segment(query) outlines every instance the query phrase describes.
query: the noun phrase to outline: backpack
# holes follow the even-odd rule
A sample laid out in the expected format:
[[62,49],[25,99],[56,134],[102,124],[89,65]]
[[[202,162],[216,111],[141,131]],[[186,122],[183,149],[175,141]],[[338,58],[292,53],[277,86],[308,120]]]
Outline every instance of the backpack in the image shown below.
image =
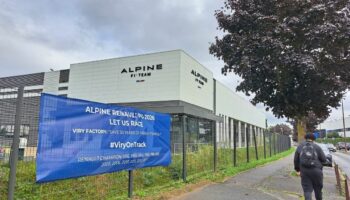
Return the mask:
[[312,168],[316,166],[316,162],[317,154],[314,145],[311,143],[307,142],[302,148],[300,155],[300,165],[306,168]]

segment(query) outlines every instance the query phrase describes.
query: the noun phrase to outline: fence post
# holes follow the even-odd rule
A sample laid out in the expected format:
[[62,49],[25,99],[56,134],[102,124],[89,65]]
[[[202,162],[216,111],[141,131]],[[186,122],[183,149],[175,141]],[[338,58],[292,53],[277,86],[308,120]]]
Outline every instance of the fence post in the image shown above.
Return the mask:
[[14,198],[14,194],[16,179],[16,169],[18,160],[19,142],[20,128],[21,124],[22,108],[23,96],[24,90],[24,86],[20,86],[18,89],[17,93],[16,112],[15,118],[14,133],[12,145],[10,155],[10,171],[9,175],[8,192],[8,200],[13,200]]
[[214,172],[216,172],[217,164],[217,149],[216,134],[216,121],[214,121],[212,122],[213,138],[213,144],[214,150],[213,154],[214,152],[213,159],[214,159],[213,162],[214,162],[213,164]]
[[339,171],[338,166],[335,162],[335,168],[334,166],[336,176],[337,184],[339,191],[340,194],[342,194],[341,184]]
[[236,144],[238,130],[237,129],[237,125],[236,127],[235,123],[233,123],[234,125],[233,136],[234,144],[233,142],[234,146],[233,159],[234,168],[235,166],[236,168],[237,162],[237,151],[236,153],[237,147],[237,142]]
[[246,158],[248,164],[249,162],[249,137],[248,128],[246,124],[246,132],[245,130],[246,134]]
[[281,142],[282,136],[280,135],[278,135],[278,144],[279,148],[278,153],[282,152],[282,140]]
[[283,136],[281,135],[279,135],[279,145],[280,149],[279,147],[279,153],[283,151]]
[[184,115],[180,116],[182,117],[182,143],[183,155],[182,172],[182,177],[184,182],[186,182],[187,169],[186,168],[186,138],[185,134],[186,130],[186,116]]
[[270,146],[269,150],[270,158],[272,155],[272,136],[270,131],[269,136],[269,148]]
[[281,135],[277,134],[277,153],[280,153],[280,136]]
[[252,129],[253,138],[254,140],[255,152],[256,156],[256,160],[258,160],[258,152],[256,138],[256,134],[255,129]]
[[349,184],[348,180],[349,182],[349,180],[346,174],[345,176],[345,192],[346,200],[350,200]]
[[284,143],[283,139],[283,135],[281,135],[280,138],[280,152],[283,152],[283,143],[284,145],[283,141]]
[[128,178],[129,176],[128,181],[128,198],[132,198],[133,188],[133,170],[128,170]]
[[276,132],[273,137],[274,137],[274,156],[276,153],[276,141],[277,143],[276,138]]
[[264,159],[266,159],[266,137],[265,139],[266,135],[266,130],[263,130],[263,141],[264,155]]

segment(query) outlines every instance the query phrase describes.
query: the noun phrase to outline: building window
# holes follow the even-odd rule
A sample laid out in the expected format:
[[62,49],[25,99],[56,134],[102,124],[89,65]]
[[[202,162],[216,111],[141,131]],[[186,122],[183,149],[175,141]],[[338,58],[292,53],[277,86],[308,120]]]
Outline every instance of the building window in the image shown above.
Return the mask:
[[61,91],[68,90],[68,87],[59,87],[58,90]]
[[65,70],[61,70],[60,73],[59,79],[59,83],[67,83],[69,80],[69,71],[70,73],[69,69]]
[[[0,125],[0,136],[13,137],[14,133],[14,125]],[[28,125],[21,125],[20,128],[20,135],[21,137],[26,136],[30,135],[29,134],[30,126]]]
[[181,117],[178,115],[172,115],[171,118],[171,138],[172,152],[175,153],[181,153],[182,151],[182,126]]
[[[212,121],[205,119],[198,118],[190,116],[186,116],[185,127],[186,146],[187,150],[193,152],[198,150],[201,146],[206,145],[211,145],[213,140],[212,136],[213,130]],[[182,132],[183,123],[181,115],[172,115],[171,120],[171,138],[172,150],[174,154],[182,153],[182,138],[183,130]]]

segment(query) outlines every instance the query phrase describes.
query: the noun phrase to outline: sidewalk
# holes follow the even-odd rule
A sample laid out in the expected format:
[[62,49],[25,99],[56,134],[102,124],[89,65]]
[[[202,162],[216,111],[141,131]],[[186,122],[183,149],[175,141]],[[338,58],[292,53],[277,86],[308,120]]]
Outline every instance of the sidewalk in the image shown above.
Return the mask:
[[[293,168],[293,154],[287,157],[269,164],[240,174],[222,183],[212,184],[175,198],[172,200],[213,200],[211,199],[220,200],[272,200],[299,200],[302,196],[302,189],[300,183],[300,178],[291,175]],[[336,180],[333,168],[325,167],[324,170],[324,180],[323,199],[342,200],[345,198],[338,195],[336,187]]]

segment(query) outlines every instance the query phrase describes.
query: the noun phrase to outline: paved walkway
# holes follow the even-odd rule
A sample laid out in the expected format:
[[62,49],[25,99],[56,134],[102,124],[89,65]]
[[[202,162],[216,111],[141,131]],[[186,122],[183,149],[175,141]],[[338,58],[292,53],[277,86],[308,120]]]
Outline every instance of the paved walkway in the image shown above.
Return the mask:
[[[172,200],[242,200],[299,200],[302,196],[302,189],[300,183],[300,178],[291,175],[293,168],[292,162],[293,160],[293,154],[287,157],[269,164],[240,174],[222,183],[212,184],[175,198]],[[334,169],[328,167],[324,169],[324,191],[323,189],[324,199],[342,200],[345,198],[338,195],[335,184],[336,184]]]

